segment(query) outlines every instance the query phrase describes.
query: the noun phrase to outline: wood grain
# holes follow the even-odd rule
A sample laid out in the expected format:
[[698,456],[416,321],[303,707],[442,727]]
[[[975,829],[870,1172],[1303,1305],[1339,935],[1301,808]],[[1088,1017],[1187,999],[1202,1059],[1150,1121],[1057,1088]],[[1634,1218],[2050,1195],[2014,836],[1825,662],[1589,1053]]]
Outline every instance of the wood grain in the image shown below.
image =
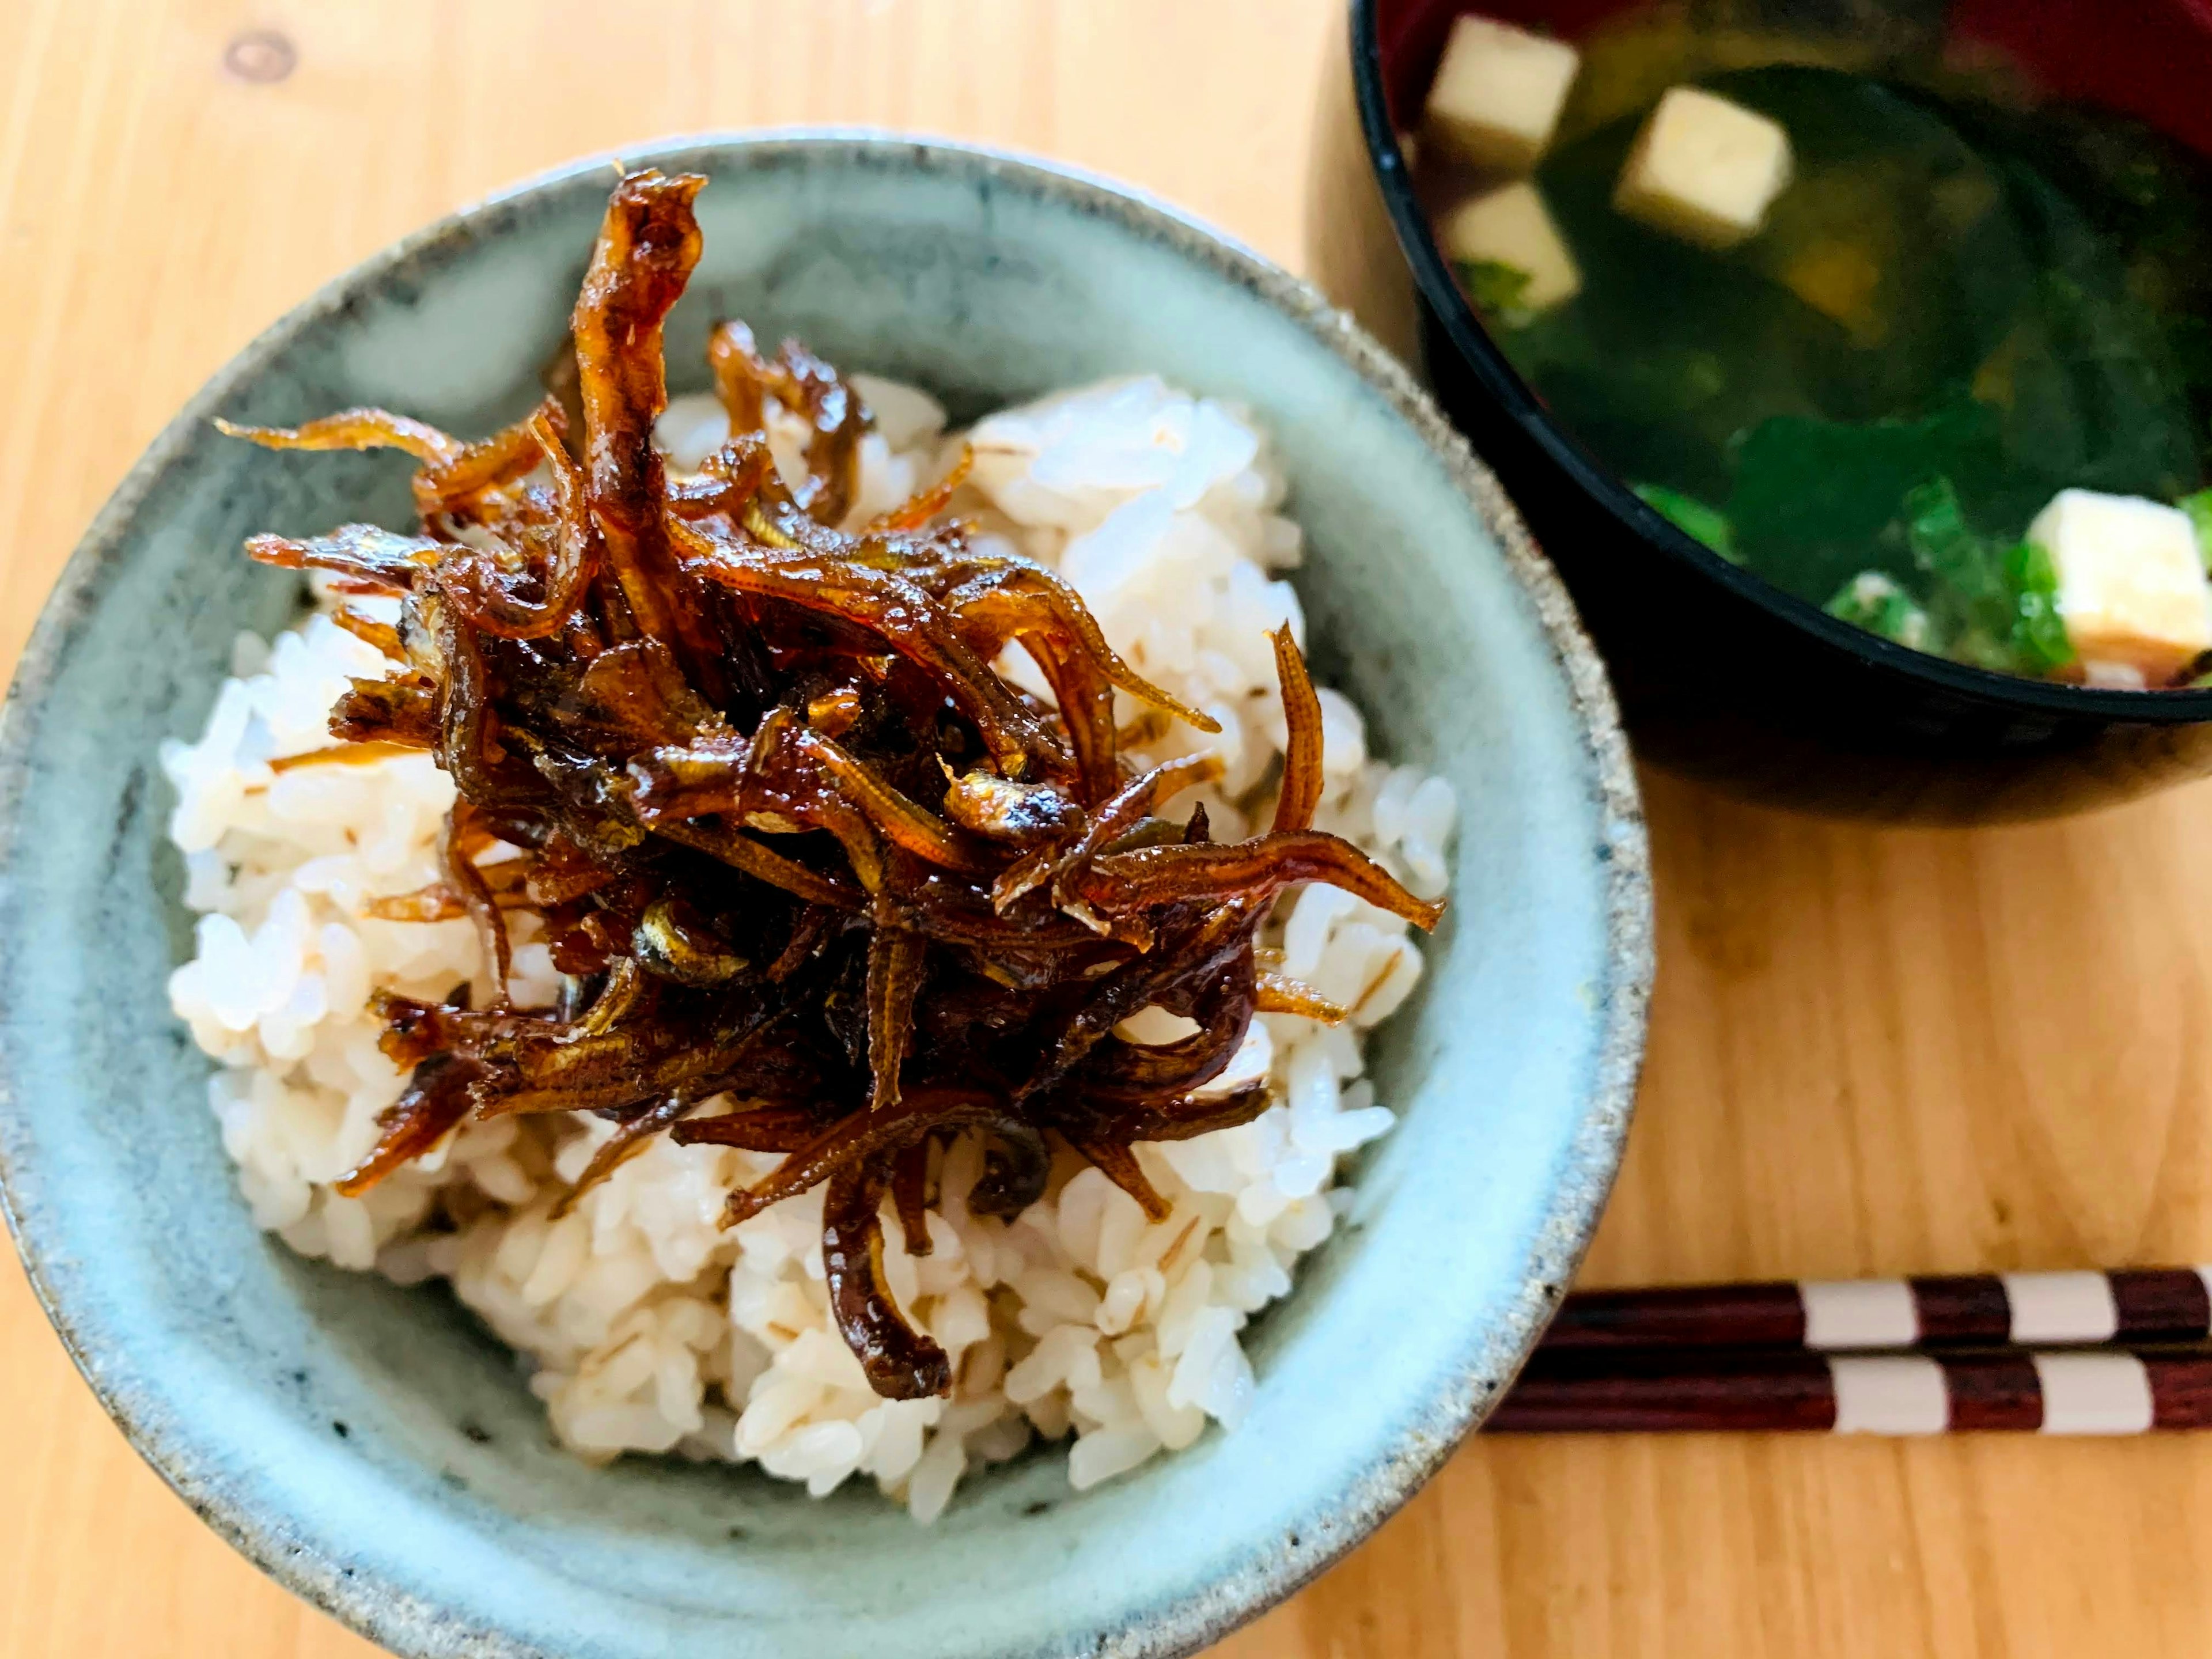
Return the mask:
[[[0,336],[13,392],[0,408],[0,656],[12,659],[55,573],[94,510],[173,409],[252,333],[354,259],[459,202],[576,154],[684,129],[831,121],[897,125],[1036,149],[1137,181],[1293,263],[1302,244],[1305,133],[1334,0],[632,0],[622,8],[500,0],[9,0],[0,11]],[[1769,816],[1652,779],[1663,969],[1640,1122],[1585,1283],[2111,1265],[2212,1258],[2212,1024],[2206,1018],[2212,871],[2196,854],[2212,789],[2063,825],[1968,835],[1873,832]],[[1719,1437],[1477,1442],[1376,1540],[1221,1651],[1237,1659],[1707,1655],[2000,1656],[2202,1654],[2212,1635],[2212,1441],[1890,1443]],[[0,1271],[0,1648],[8,1659],[270,1659],[370,1651],[234,1559],[137,1462],[70,1370],[11,1260]],[[249,28],[282,33],[298,54],[287,79],[253,84],[224,72],[225,46]]]

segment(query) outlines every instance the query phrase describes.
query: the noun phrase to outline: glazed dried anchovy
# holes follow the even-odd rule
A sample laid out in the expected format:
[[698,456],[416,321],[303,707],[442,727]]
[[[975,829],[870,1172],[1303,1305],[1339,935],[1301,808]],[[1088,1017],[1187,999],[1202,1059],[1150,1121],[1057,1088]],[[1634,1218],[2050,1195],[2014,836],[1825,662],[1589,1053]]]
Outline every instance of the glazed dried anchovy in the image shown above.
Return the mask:
[[[331,572],[342,590],[399,597],[397,629],[353,611],[341,621],[395,661],[386,679],[356,681],[332,711],[333,761],[428,750],[457,784],[438,884],[379,904],[390,919],[470,918],[499,994],[483,1008],[380,995],[384,1051],[414,1073],[373,1152],[337,1188],[358,1194],[473,1117],[588,1110],[617,1124],[562,1206],[659,1137],[787,1155],[775,1172],[729,1196],[726,1225],[825,1182],[824,1249],[834,1317],[880,1395],[914,1398],[950,1387],[945,1352],[906,1323],[884,1285],[881,1204],[894,1203],[910,1251],[926,1252],[930,1144],[963,1132],[985,1137],[988,1166],[970,1206],[1011,1217],[1043,1192],[1056,1137],[1159,1216],[1166,1209],[1130,1149],[1248,1121],[1267,1105],[1264,1089],[1209,1097],[1259,1009],[1343,1018],[1312,989],[1257,969],[1252,942],[1275,893],[1294,881],[1332,882],[1425,928],[1439,916],[1349,843],[1310,828],[1322,791],[1320,707],[1287,629],[1274,641],[1289,735],[1277,811],[1267,835],[1215,845],[1200,808],[1180,823],[1161,817],[1176,793],[1220,775],[1206,756],[1132,775],[1113,714],[1117,690],[1207,731],[1214,724],[1144,680],[1110,649],[1080,599],[1049,569],[980,549],[963,524],[942,521],[966,467],[856,532],[844,529],[870,413],[835,369],[793,343],[768,358],[740,323],[716,329],[708,355],[732,435],[696,477],[671,481],[651,434],[666,399],[661,328],[700,254],[692,203],[704,179],[639,171],[614,191],[574,313],[573,377],[523,421],[473,445],[382,410],[351,410],[295,428],[225,428],[276,449],[398,448],[416,458],[416,535],[356,525],[304,540],[257,536],[246,551],[266,563]],[[568,988],[558,1007],[508,1005],[509,916],[534,913]],[[769,456],[763,422],[769,398],[807,420],[806,481],[787,488]],[[1113,1028],[1152,1005],[1195,1020],[1196,1034],[1159,1048],[1123,1042]],[[1047,710],[990,665],[1011,645],[1034,659],[1057,703]]]

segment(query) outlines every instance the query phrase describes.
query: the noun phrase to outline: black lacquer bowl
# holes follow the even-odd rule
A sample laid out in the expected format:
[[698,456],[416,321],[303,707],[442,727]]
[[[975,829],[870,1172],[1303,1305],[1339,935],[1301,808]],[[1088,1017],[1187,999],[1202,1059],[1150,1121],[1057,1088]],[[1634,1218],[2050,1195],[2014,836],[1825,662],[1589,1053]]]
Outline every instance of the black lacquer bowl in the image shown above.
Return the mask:
[[[2049,817],[2117,802],[2212,772],[2212,690],[2150,693],[2084,688],[2015,678],[1912,652],[1841,622],[1723,560],[1659,516],[1554,418],[1485,331],[1433,240],[1395,137],[1413,125],[1454,14],[1473,9],[1572,37],[1625,7],[1620,0],[1355,0],[1326,87],[1310,216],[1312,268],[1323,287],[1401,351],[1425,364],[1439,399],[1505,483],[1571,592],[1613,673],[1638,752],[1656,763],[1772,804],[1839,816],[1958,823]],[[2191,0],[1764,0],[1768,19],[1812,30],[1963,33],[2000,47],[2062,95],[2118,109],[2212,155],[2212,9]]]

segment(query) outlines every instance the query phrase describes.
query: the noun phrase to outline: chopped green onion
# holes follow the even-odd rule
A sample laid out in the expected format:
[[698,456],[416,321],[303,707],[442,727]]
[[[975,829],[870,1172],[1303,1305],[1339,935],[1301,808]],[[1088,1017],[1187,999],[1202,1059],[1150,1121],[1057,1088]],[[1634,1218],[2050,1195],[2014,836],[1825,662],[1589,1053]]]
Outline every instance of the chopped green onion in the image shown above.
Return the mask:
[[1928,580],[1929,606],[1936,626],[1948,639],[1947,654],[1994,670],[2041,678],[2075,659],[2057,604],[2058,580],[2048,549],[2026,541],[2011,543],[1978,534],[1967,522],[1956,490],[1948,478],[1939,478],[1909,491],[1905,502],[1905,536],[1915,565]]
[[2006,574],[2014,596],[2014,615],[2009,641],[2020,658],[2021,672],[2043,676],[2075,660],[2075,653],[2057,606],[2058,580],[2049,550],[2038,543],[2024,541],[2014,544],[2005,555]]
[[1533,279],[1528,270],[1496,260],[1455,261],[1454,268],[1462,287],[1474,307],[1489,318],[1516,326],[1528,319],[1523,299]]
[[1728,517],[1719,510],[1686,494],[1658,485],[1639,484],[1633,486],[1636,495],[1685,532],[1730,562],[1741,565],[1743,562],[1736,546],[1733,527]]
[[2212,574],[2212,489],[2208,489],[2180,499],[2176,505],[2190,517],[2195,528],[2201,559],[2209,574]]
[[1929,613],[1894,580],[1881,571],[1869,570],[1847,580],[1823,608],[1830,615],[1910,648],[1924,651],[1933,649],[1933,626]]
[[2005,549],[1976,533],[1966,522],[1958,493],[1949,478],[1941,477],[1907,491],[1904,504],[1905,538],[1915,567],[1926,579],[1930,611],[1948,641],[1947,655],[2001,672],[2020,672],[2012,636],[2019,611],[2006,570]]
[[1904,504],[1907,541],[1916,565],[1929,575],[1955,587],[1970,604],[1996,593],[1998,572],[1992,565],[1988,545],[1967,525],[1957,490],[1949,478],[1941,477],[1908,490]]

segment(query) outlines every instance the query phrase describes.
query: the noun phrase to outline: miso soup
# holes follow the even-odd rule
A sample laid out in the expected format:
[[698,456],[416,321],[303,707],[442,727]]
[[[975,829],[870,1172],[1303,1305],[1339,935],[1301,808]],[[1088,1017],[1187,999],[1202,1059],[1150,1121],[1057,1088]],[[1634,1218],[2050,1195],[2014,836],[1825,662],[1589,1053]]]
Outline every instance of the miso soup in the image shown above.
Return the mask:
[[1569,44],[1481,18],[1461,18],[1440,64],[1411,159],[1441,246],[1498,346],[1559,418],[1650,505],[1718,555],[1838,617],[1912,648],[2012,674],[2145,690],[2205,683],[2212,665],[2212,177],[2202,158],[2126,118],[2043,99],[2004,65],[1860,50],[1848,42],[1736,33],[1654,9]]

